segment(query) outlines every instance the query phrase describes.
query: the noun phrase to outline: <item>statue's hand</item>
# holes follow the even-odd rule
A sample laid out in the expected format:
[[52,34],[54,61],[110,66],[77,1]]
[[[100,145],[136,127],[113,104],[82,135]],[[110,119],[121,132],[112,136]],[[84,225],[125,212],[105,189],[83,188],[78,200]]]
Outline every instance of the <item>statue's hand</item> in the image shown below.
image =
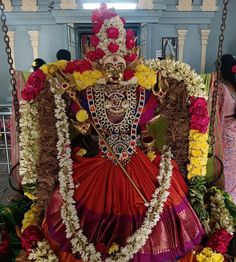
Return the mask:
[[71,120],[71,121],[73,125],[79,132],[80,133],[83,135],[89,134],[89,133],[91,129],[91,124],[90,120],[88,120],[82,123],[76,122],[78,121]]
[[57,72],[55,72],[55,76],[49,75],[48,74],[49,81],[56,92],[57,93],[62,94],[66,92],[70,94],[70,93],[74,93],[76,90],[76,82],[74,77],[72,74],[68,74],[64,73],[61,71]]

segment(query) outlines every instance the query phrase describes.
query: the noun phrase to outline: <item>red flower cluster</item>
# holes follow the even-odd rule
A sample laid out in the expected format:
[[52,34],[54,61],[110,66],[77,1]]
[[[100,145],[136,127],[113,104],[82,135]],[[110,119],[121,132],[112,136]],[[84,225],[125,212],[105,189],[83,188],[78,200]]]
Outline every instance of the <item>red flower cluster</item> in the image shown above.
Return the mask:
[[131,29],[127,29],[126,32],[126,46],[128,50],[129,48],[129,50],[133,48],[135,45],[135,38],[134,38],[135,36],[134,31]]
[[233,237],[233,235],[232,235],[224,229],[220,229],[220,230],[215,231],[211,238],[207,243],[207,246],[213,249],[213,250],[222,254],[226,253],[231,240]]
[[132,70],[126,69],[124,72],[124,80],[127,81],[134,77],[134,72]]
[[38,241],[42,240],[43,236],[42,233],[38,227],[34,225],[31,225],[24,229],[22,236],[21,237],[21,243],[22,247],[28,251],[33,248],[37,247],[37,241]]
[[90,62],[84,59],[79,61],[78,60],[70,61],[68,62],[64,71],[62,72],[67,73],[73,74],[71,73],[75,72],[79,72],[82,73],[84,72],[92,69],[92,66]]
[[28,79],[24,88],[21,93],[22,99],[29,101],[29,100],[34,99],[35,99],[42,89],[44,89],[46,81],[46,75],[39,69],[38,69],[30,75],[29,79]]
[[97,34],[100,30],[103,23],[105,19],[111,19],[113,17],[117,16],[117,12],[116,14],[112,9],[107,9],[107,5],[105,4],[101,4],[100,8],[93,11],[91,19],[94,24],[93,29],[92,28],[93,33]]
[[115,27],[109,27],[107,30],[107,34],[108,38],[115,39],[117,39],[119,35],[119,30]]
[[125,56],[124,57],[124,58],[126,62],[130,62],[134,61],[137,57],[137,54],[135,53],[130,53]]
[[111,42],[108,46],[108,50],[112,53],[118,52],[116,51],[119,49],[119,45],[115,43]]
[[90,38],[90,42],[93,47],[96,48],[100,41],[98,37],[96,35],[92,35]]
[[231,72],[236,74],[236,65],[234,65],[231,70]]
[[207,131],[209,122],[209,119],[207,107],[207,103],[205,99],[203,98],[197,98],[191,97],[190,100],[191,103],[189,107],[190,121],[190,128],[192,129],[197,130],[202,133],[204,133]]
[[93,61],[103,58],[103,57],[105,54],[105,52],[101,49],[100,48],[96,48],[94,51],[90,51],[86,53],[86,57],[90,60]]

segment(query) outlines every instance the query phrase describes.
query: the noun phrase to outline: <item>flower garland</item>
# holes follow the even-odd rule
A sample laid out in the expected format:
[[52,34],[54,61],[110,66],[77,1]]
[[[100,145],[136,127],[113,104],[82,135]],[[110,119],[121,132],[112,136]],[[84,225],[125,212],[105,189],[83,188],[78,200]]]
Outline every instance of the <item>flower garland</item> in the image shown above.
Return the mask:
[[205,90],[205,86],[202,79],[200,75],[199,75],[193,70],[191,68],[188,64],[179,61],[167,60],[151,59],[149,60],[145,60],[144,63],[146,66],[154,70],[159,72],[163,78],[167,78],[168,77],[173,78],[179,81],[184,81],[186,85],[186,86],[189,96],[207,98],[207,95]]
[[233,219],[228,210],[225,206],[224,199],[224,198],[220,190],[215,187],[212,187],[210,191],[210,206],[211,222],[213,226],[214,224],[215,229],[224,229],[228,231],[228,232],[232,234],[235,232],[234,223]]
[[173,78],[177,80],[182,80],[185,82],[189,97],[190,130],[189,133],[189,163],[187,167],[188,172],[187,176],[189,180],[197,176],[206,176],[206,168],[208,152],[208,131],[209,117],[207,107],[207,100],[206,102],[207,95],[205,90],[205,86],[201,77],[192,70],[189,65],[178,61],[152,59],[154,60],[146,60],[145,63],[146,65],[154,70],[158,71],[164,78],[168,77]]
[[40,217],[41,210],[33,203],[28,211],[24,214],[24,218],[23,218],[21,231],[23,232],[28,226],[33,225],[37,226],[39,225],[41,220]]
[[59,260],[55,254],[50,247],[49,243],[44,239],[41,241],[37,241],[37,247],[31,250],[30,251],[28,258],[30,260],[37,262],[44,262],[42,261],[49,262],[59,262]]
[[38,141],[39,137],[38,128],[38,112],[37,107],[38,107],[37,103],[33,102],[25,102],[21,104],[20,109],[21,116],[20,121],[20,126],[21,130],[19,139],[21,140],[19,144],[21,149],[20,152],[20,164],[19,173],[22,177],[22,182],[24,189],[26,195],[32,199],[36,198],[35,197],[35,193],[37,180],[37,175],[36,164],[39,157],[39,148]]
[[[70,157],[71,152],[70,147],[69,132],[69,128],[65,111],[66,106],[65,103],[59,94],[54,94],[56,106],[55,113],[57,120],[58,144],[57,144],[59,164],[60,166],[59,176],[60,188],[60,193],[64,201],[64,203],[61,209],[61,215],[66,228],[66,237],[70,240],[72,247],[72,253],[80,252],[81,256],[84,261],[101,261],[101,254],[97,252],[93,244],[88,242],[80,227],[79,220],[75,206],[75,202],[73,198],[74,192],[74,185],[72,177],[72,161]],[[171,154],[169,148],[165,148],[160,163],[160,172],[157,178],[160,186],[153,193],[151,202],[147,205],[148,209],[142,226],[131,236],[127,240],[127,245],[121,248],[120,252],[116,253],[115,258],[107,258],[106,261],[129,261],[139,250],[145,243],[153,228],[159,220],[165,202],[169,194],[168,189],[169,189],[172,172]]]
[[224,258],[223,255],[215,252],[211,249],[211,248],[207,247],[203,249],[201,253],[197,254],[196,259],[197,262],[224,262]]

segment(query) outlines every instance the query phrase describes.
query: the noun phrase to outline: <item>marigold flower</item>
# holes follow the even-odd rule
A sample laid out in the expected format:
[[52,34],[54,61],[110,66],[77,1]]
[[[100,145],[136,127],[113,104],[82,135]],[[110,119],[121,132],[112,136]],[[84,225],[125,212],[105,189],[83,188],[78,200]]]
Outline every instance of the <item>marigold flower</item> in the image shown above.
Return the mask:
[[82,123],[88,120],[89,117],[87,112],[83,109],[79,110],[76,114],[76,118],[78,122]]

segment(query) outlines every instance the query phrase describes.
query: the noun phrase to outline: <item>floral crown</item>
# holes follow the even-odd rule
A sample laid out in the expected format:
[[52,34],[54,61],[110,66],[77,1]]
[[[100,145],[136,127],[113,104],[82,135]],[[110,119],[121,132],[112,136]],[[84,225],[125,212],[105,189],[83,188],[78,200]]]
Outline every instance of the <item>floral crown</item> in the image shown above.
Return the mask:
[[90,39],[90,45],[91,46],[87,47],[86,58],[92,61],[99,62],[107,56],[112,54],[116,54],[122,56],[128,62],[133,62],[138,56],[139,47],[137,49],[135,42],[136,40],[135,35],[133,30],[129,29],[125,30],[124,26],[125,22],[124,18],[119,17],[117,13],[112,9],[108,9],[106,4],[101,4],[100,8],[93,11],[91,19],[93,23],[93,27],[92,31],[94,34]]

